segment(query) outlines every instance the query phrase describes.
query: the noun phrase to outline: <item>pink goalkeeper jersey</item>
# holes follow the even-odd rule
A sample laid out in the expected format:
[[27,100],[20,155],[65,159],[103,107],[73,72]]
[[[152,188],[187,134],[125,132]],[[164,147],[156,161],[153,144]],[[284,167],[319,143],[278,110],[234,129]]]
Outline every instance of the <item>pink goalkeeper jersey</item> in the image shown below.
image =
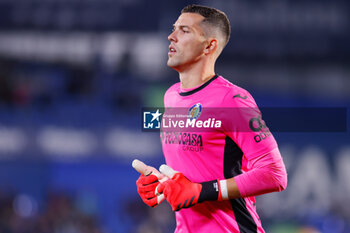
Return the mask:
[[[169,88],[164,97],[164,105],[166,110],[163,116],[161,137],[164,156],[167,164],[175,170],[182,172],[190,181],[199,183],[216,179],[228,179],[248,171],[249,167],[248,161],[271,151],[277,147],[277,143],[261,118],[261,114],[252,96],[245,90],[231,83],[222,77],[217,75],[199,87],[189,90],[182,90],[179,82]],[[256,210],[254,197],[249,197],[222,201],[207,201],[176,212],[176,233],[198,233],[259,232],[264,232]],[[179,123],[181,119],[176,118],[177,114],[169,114],[169,109],[188,114],[190,120]],[[170,130],[171,126],[177,130]]]

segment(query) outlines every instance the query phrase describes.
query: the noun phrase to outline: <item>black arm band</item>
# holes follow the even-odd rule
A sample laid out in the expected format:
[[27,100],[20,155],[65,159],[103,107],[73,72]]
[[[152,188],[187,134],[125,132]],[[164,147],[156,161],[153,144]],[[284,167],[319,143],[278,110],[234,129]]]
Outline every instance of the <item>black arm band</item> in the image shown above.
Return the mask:
[[202,187],[202,188],[198,201],[198,203],[205,201],[212,200],[218,200],[219,194],[219,187],[218,180],[212,180],[214,181],[210,181],[201,183]]

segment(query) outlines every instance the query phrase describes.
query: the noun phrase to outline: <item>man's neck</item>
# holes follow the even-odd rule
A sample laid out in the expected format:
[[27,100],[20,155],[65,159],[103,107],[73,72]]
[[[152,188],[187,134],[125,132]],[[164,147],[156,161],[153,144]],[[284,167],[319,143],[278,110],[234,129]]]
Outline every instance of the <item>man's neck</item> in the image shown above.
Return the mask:
[[211,69],[203,69],[199,70],[193,69],[181,72],[179,72],[179,76],[181,84],[181,88],[188,89],[190,89],[203,84],[212,78],[215,74],[215,72],[213,68]]

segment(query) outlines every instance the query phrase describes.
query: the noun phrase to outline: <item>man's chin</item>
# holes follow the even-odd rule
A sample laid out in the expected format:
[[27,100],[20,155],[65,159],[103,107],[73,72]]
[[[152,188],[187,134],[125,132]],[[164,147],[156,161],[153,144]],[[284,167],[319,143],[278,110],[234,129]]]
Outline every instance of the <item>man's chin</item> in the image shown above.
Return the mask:
[[181,66],[183,65],[178,62],[170,58],[169,58],[167,62],[168,67],[169,67],[177,71],[179,71]]
[[168,60],[167,64],[169,67],[174,69],[176,66],[174,63]]

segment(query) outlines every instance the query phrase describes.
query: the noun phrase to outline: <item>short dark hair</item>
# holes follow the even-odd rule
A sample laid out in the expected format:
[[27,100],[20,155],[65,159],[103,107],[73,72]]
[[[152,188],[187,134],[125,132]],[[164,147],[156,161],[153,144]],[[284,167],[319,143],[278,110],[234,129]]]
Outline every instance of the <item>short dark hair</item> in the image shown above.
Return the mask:
[[209,24],[218,28],[224,36],[225,41],[225,45],[224,46],[228,43],[230,37],[231,29],[230,23],[228,18],[226,14],[220,10],[213,8],[205,6],[192,4],[187,6],[182,9],[181,13],[197,13],[201,15],[205,18],[202,22],[205,22]]

